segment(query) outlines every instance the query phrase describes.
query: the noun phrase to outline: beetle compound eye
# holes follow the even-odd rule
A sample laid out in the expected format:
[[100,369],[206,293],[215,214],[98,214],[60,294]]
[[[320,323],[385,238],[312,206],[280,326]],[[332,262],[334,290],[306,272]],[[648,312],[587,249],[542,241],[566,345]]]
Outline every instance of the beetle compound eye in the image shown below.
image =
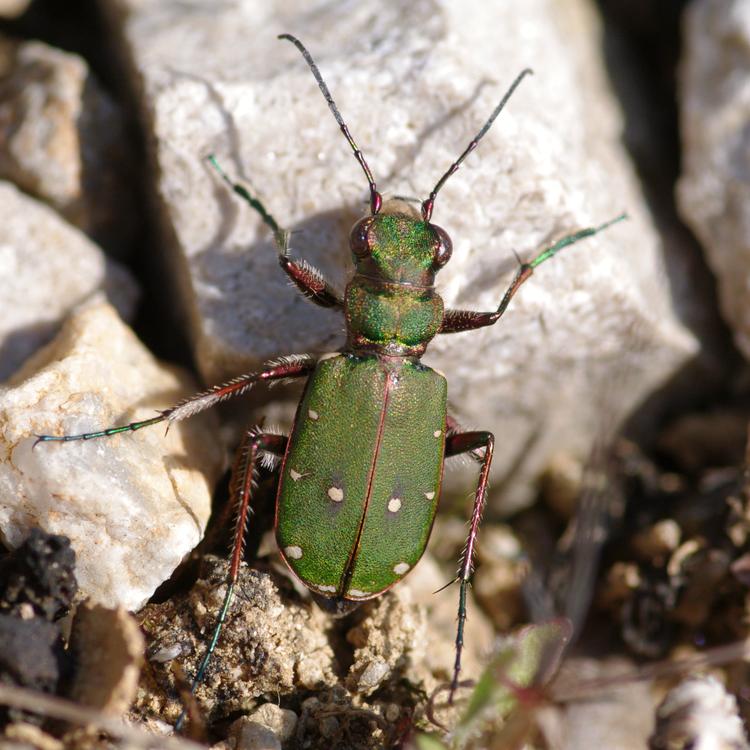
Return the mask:
[[433,225],[436,234],[437,244],[435,251],[433,264],[437,268],[441,268],[450,260],[452,253],[452,242],[446,231],[437,226]]
[[373,221],[369,217],[361,220],[356,223],[353,228],[350,235],[350,246],[351,250],[356,256],[361,258],[369,255],[370,251],[369,230]]

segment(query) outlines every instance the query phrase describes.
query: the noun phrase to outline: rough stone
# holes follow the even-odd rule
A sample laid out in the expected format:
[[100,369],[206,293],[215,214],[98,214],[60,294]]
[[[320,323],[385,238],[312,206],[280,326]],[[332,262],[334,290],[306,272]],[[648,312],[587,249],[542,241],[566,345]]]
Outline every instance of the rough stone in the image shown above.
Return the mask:
[[272,730],[262,724],[252,721],[242,722],[240,731],[236,734],[236,750],[282,750],[282,745],[280,740]]
[[293,735],[297,720],[296,714],[292,711],[281,707],[273,703],[266,703],[259,707],[251,714],[249,718],[273,730],[282,742],[290,739]]
[[121,111],[91,73],[83,58],[37,41],[20,42],[0,37],[0,178],[11,180],[27,192],[45,201],[62,213],[66,219],[111,249],[124,252],[133,235],[132,199],[126,179],[127,140]]
[[0,297],[3,313],[0,317],[0,381],[8,378],[24,360],[55,335],[63,319],[74,307],[102,290],[126,320],[133,314],[137,293],[135,283],[129,273],[118,264],[105,258],[100,249],[50,208],[25,195],[12,185],[0,182]]
[[737,701],[714,676],[704,675],[686,679],[667,693],[656,712],[656,725],[649,741],[649,747],[654,749],[672,747],[676,745],[694,747],[700,750],[711,748],[732,748],[736,750],[747,750],[749,745],[739,713]]
[[125,38],[142,83],[144,119],[152,133],[159,178],[158,193],[183,308],[187,310],[196,359],[208,381],[240,372],[282,352],[329,351],[341,345],[341,318],[331,311],[310,307],[280,274],[269,230],[227,188],[201,157],[214,151],[228,173],[249,181],[281,224],[293,230],[292,248],[341,284],[349,268],[347,238],[352,222],[366,210],[365,181],[301,57],[289,43],[275,40],[277,32],[296,32],[311,48],[348,124],[386,194],[424,197],[481,126],[517,72],[532,63],[538,75],[525,80],[482,143],[440,194],[433,217],[454,238],[453,260],[439,278],[439,288],[449,306],[494,310],[516,266],[513,250],[525,259],[566,232],[601,223],[627,209],[631,220],[565,252],[545,266],[517,297],[502,324],[471,334],[439,337],[425,359],[447,373],[458,420],[496,431],[495,478],[501,479],[509,504],[529,498],[529,483],[560,444],[582,457],[596,432],[602,403],[619,415],[628,411],[696,354],[697,343],[672,314],[659,242],[620,141],[623,124],[601,66],[596,17],[587,2],[483,3],[467,9],[442,1],[360,3],[343,13],[337,3],[311,13],[305,3],[226,2],[212,7],[171,2],[156,5],[120,0],[117,12],[127,11]]
[[298,719],[294,712],[271,703],[265,703],[247,716],[242,717],[232,724],[229,730],[229,737],[235,741],[236,750],[272,750],[281,749],[283,743],[292,737]]
[[154,415],[156,407],[165,408],[196,389],[186,376],[155,361],[109,305],[99,302],[85,307],[67,320],[57,339],[33,356],[0,393],[0,532],[5,543],[18,547],[34,526],[69,537],[77,559],[76,573],[81,593],[106,606],[140,607],[201,538],[210,510],[211,491],[223,459],[210,413],[172,426],[167,435],[158,428],[87,442],[34,444],[36,434],[75,434]]
[[122,608],[110,609],[97,605],[86,604],[79,608],[74,620],[70,643],[75,655],[75,677],[68,696],[79,704],[97,709],[109,715],[120,716],[127,710],[135,697],[145,645],[144,638],[135,619]]
[[30,4],[31,0],[0,0],[0,16],[7,18],[14,18],[24,13]]
[[735,343],[746,357],[750,357],[750,241],[750,5],[747,0],[698,0],[686,6],[683,27],[684,48],[681,66],[679,102],[682,140],[682,173],[677,188],[678,207],[683,218],[700,240],[705,250],[707,260],[716,276],[722,313],[733,330]]
[[[381,730],[389,723],[382,717],[389,703],[396,702],[407,712],[415,706],[416,687],[421,695],[431,695],[438,685],[450,679],[454,657],[456,598],[454,591],[432,596],[440,576],[428,555],[400,585],[341,620],[331,618],[310,601],[303,601],[282,577],[241,568],[234,600],[204,680],[196,689],[196,699],[207,725],[240,711],[249,711],[259,699],[265,702],[249,714],[250,721],[267,726],[284,742],[294,716],[266,702],[311,693],[311,697],[301,705],[299,737],[311,732],[324,734],[322,719],[337,717],[345,725],[375,722]],[[175,672],[179,671],[191,679],[209,641],[225,594],[227,563],[209,556],[204,560],[205,574],[188,594],[160,604],[149,604],[138,614],[147,633],[150,668],[145,671],[141,690],[132,717],[157,716],[173,723],[182,708],[176,697]],[[463,677],[477,679],[491,649],[493,632],[479,609],[471,602],[467,625]],[[306,677],[308,663],[317,662],[317,681],[313,683]],[[342,687],[339,660],[350,666]],[[336,655],[330,645],[339,643]],[[268,718],[266,711],[280,715]]]
[[[368,606],[367,615],[362,622],[347,633],[347,640],[355,647],[354,660],[349,672],[347,682],[351,691],[369,695],[379,688],[386,679],[393,678],[394,672],[402,673],[412,665],[423,668],[428,637],[427,624],[424,611],[415,609],[410,590],[405,585],[396,587],[390,596],[378,598]],[[438,649],[437,634],[433,632],[432,647]],[[417,672],[412,675],[414,682],[418,681]]]

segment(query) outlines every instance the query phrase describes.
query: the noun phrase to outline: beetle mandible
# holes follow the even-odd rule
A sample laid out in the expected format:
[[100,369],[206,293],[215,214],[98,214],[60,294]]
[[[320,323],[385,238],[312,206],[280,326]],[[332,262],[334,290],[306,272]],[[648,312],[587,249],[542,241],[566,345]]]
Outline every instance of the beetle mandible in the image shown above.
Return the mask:
[[[422,202],[420,212],[405,200],[383,200],[364,156],[353,139],[313,59],[302,43],[290,34],[283,34],[304,56],[331,111],[369,183],[370,212],[353,226],[349,242],[355,269],[342,297],[316,268],[289,255],[289,233],[281,227],[257,197],[229,178],[211,155],[210,162],[232,190],[249,203],[275,235],[280,266],[300,292],[313,303],[342,311],[346,320],[347,341],[342,351],[324,356],[294,355],[266,363],[262,370],[238,377],[184,400],[150,419],[78,435],[38,435],[37,442],[89,440],[185,419],[228,398],[243,394],[258,382],[308,378],[289,437],[251,429],[244,436],[233,471],[232,492],[238,511],[225,597],[210,642],[193,681],[193,690],[200,683],[215,647],[235,592],[256,467],[266,453],[281,457],[275,516],[276,541],[287,564],[325,610],[342,617],[362,602],[381,595],[414,568],[425,550],[439,501],[445,458],[468,453],[480,466],[467,541],[458,568],[459,597],[451,698],[458,686],[466,615],[466,602],[479,526],[486,498],[495,437],[488,431],[463,431],[447,412],[447,384],[443,375],[421,363],[420,358],[435,335],[471,330],[495,324],[521,285],[533,274],[535,268],[565,247],[597,233],[626,216],[567,235],[520,266],[495,311],[447,310],[434,285],[436,273],[451,259],[452,243],[446,231],[431,222],[436,197],[445,183],[480,142],[530,68],[521,71],[481,129]],[[356,424],[356,429],[342,436],[342,425]]]

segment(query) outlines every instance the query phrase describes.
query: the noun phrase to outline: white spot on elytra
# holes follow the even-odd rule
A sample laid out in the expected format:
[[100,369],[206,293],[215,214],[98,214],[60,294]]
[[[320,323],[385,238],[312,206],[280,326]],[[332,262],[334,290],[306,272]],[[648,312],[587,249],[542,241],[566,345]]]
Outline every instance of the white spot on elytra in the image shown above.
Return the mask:
[[332,585],[319,585],[318,588],[320,591],[328,593],[335,593],[337,590],[336,586]]
[[399,576],[403,575],[409,571],[411,566],[405,562],[401,562],[396,564],[393,568],[393,572]]
[[297,546],[287,546],[284,550],[286,556],[293,559],[297,560],[301,558],[303,553],[301,547]]
[[435,492],[433,491],[429,492],[425,492],[424,495],[426,499],[430,500],[434,499],[435,495]]
[[319,419],[319,413],[311,409],[308,410],[308,415],[311,420],[316,421]]
[[396,496],[394,496],[389,499],[388,506],[388,511],[395,513],[399,511],[402,505],[402,502],[400,498]]
[[318,363],[340,356],[342,352],[331,352],[320,355],[317,359]]
[[289,473],[292,480],[296,482],[304,476],[300,473],[295,470],[290,468],[290,472]]
[[346,595],[355,598],[364,598],[369,596],[369,593],[361,590],[355,589],[349,589]]
[[344,497],[343,489],[333,486],[327,490],[327,494],[329,498],[333,501],[338,503],[342,501]]
[[442,432],[442,430],[436,430],[432,433],[435,438],[439,438],[441,436]]

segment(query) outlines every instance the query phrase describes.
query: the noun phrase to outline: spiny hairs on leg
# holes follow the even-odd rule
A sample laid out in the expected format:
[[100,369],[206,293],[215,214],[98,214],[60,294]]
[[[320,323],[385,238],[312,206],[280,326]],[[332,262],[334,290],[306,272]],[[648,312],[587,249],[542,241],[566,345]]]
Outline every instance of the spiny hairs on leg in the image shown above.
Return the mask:
[[186,419],[219,403],[229,398],[247,393],[257,381],[248,379],[254,374],[246,374],[231,379],[219,385],[213,386],[191,397],[184,399],[174,406],[160,413],[171,423]]
[[[266,450],[260,450],[258,460],[260,465],[264,470],[271,471],[275,470],[282,460],[282,456]],[[253,438],[263,434],[284,437],[284,430],[278,425],[269,425],[267,426],[255,425],[249,429],[249,435]],[[250,452],[249,445],[245,451],[249,455]],[[253,488],[255,488],[255,476],[253,482]]]
[[317,360],[309,355],[291,355],[266,363],[263,370],[246,374],[207,389],[194,396],[184,399],[174,406],[160,412],[158,416],[152,418],[102,430],[72,435],[38,435],[34,447],[41,442],[66,442],[99,438],[126,432],[131,432],[163,422],[170,424],[188,418],[229,398],[246,393],[252,386],[261,381],[272,383],[279,380],[285,380],[308,375],[313,369]]
[[[290,277],[289,282],[294,288],[299,290],[306,299],[313,301],[326,291],[327,287],[327,283],[321,271],[303,259],[294,261],[300,273],[304,278],[304,284],[300,285],[294,277]],[[341,292],[331,287],[331,291],[336,298],[342,298]]]
[[288,355],[283,355],[270,360],[264,363],[264,368],[273,369],[285,366],[292,366],[315,361],[311,355],[305,354],[292,354]]
[[194,396],[183,400],[173,407],[162,412],[162,416],[171,423],[188,418],[229,398],[242,395],[247,392],[258,382],[266,379],[270,383],[275,382],[279,379],[268,376],[269,371],[276,371],[280,369],[289,368],[296,370],[300,365],[306,365],[315,361],[308,355],[287,355],[266,362],[262,371],[249,373],[233,378],[221,384],[213,386]]
[[[460,558],[458,575],[459,583],[459,600],[455,646],[455,660],[449,695],[449,703],[452,703],[454,695],[458,687],[464,641],[464,629],[467,613],[467,595],[474,566],[474,555],[479,526],[486,502],[490,468],[494,449],[494,437],[491,432],[481,431],[455,432],[449,436],[446,446],[446,456],[458,453],[473,452],[477,449],[483,449],[484,453],[479,478],[476,487],[469,532],[465,547]],[[457,428],[457,423],[451,419],[451,428]]]

